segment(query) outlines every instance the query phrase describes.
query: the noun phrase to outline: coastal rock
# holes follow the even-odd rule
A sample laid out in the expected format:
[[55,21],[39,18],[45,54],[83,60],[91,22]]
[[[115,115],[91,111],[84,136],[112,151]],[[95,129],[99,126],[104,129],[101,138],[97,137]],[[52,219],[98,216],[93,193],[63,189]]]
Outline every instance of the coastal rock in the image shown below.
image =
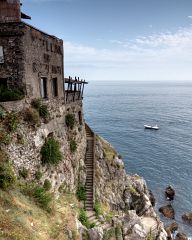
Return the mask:
[[188,240],[188,238],[186,234],[182,233],[177,233],[175,240]]
[[88,231],[89,239],[94,240],[102,240],[103,238],[103,229],[100,227],[96,227],[94,228],[93,228]]
[[174,233],[178,228],[178,224],[175,222],[171,223],[173,224],[168,225],[165,229],[167,233],[168,237],[168,239],[172,239],[172,235],[171,237],[172,233]]
[[192,211],[191,213],[187,213],[183,215],[182,216],[183,221],[188,224],[192,225]]
[[155,206],[155,202],[156,202],[155,198],[151,190],[149,190],[149,198],[152,205],[153,206]]
[[166,199],[172,201],[170,200],[174,200],[175,192],[175,191],[172,186],[168,186],[165,191],[165,195]]
[[173,219],[175,218],[175,212],[172,206],[170,205],[165,205],[167,206],[162,206],[164,207],[159,208],[159,212],[161,212],[164,216],[168,218]]

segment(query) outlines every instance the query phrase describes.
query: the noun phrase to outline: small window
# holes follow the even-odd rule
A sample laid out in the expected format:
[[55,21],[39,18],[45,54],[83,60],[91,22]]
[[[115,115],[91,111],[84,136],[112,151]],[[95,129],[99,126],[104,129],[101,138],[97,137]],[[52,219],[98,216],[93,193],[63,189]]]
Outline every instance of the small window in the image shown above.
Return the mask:
[[0,86],[3,87],[7,88],[7,78],[0,78]]
[[82,125],[82,115],[81,111],[78,112],[79,124]]
[[54,97],[57,97],[58,95],[58,87],[57,78],[53,78],[52,81],[52,92]]
[[41,97],[43,98],[47,98],[47,78],[41,78],[40,83]]
[[0,64],[3,63],[4,63],[4,57],[3,52],[3,48],[4,47],[0,46]]

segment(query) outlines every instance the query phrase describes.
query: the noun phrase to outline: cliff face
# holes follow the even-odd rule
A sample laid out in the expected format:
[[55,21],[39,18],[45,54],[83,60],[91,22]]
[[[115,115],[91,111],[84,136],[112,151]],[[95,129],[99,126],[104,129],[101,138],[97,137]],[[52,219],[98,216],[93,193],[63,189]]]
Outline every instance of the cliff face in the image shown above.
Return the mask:
[[[161,223],[152,206],[153,199],[147,187],[145,180],[137,175],[133,176],[127,175],[124,168],[124,164],[121,158],[109,143],[97,136],[96,145],[96,155],[95,184],[96,200],[101,202],[106,208],[111,209],[113,213],[112,224],[112,229],[107,229],[111,232],[114,228],[114,236],[118,239],[140,240],[143,239],[167,239],[167,235]],[[102,236],[108,236],[105,229]],[[120,229],[119,233],[117,235],[117,229]]]
[[[37,172],[41,172],[42,177],[39,182],[43,184],[45,179],[49,180],[52,185],[52,189],[56,192],[62,184],[63,191],[71,192],[75,192],[79,181],[83,183],[85,182],[86,174],[84,161],[86,148],[86,137],[83,116],[80,120],[78,113],[82,111],[82,103],[81,101],[65,105],[61,102],[52,100],[53,101],[46,101],[45,103],[48,109],[49,114],[49,118],[45,120],[41,120],[35,124],[30,123],[31,119],[24,121],[27,109],[32,109],[31,104],[25,102],[17,104],[13,102],[13,105],[5,104],[2,106],[9,111],[15,109],[20,118],[19,124],[16,131],[10,135],[11,139],[10,144],[3,146],[8,154],[14,166],[16,173],[25,169],[28,173],[27,179],[30,180],[34,179]],[[41,160],[41,149],[46,140],[50,136],[54,137],[59,142],[61,151],[63,158],[61,162],[57,165],[48,165],[46,164],[42,165]],[[66,116],[70,114],[74,116],[74,126],[72,129],[66,125]],[[75,150],[71,151],[71,140],[75,145]]]
[[[6,125],[6,118],[9,117],[13,121],[8,112],[14,109],[19,117],[18,125],[16,130],[12,132],[7,132],[11,140],[8,144],[1,142],[0,148],[7,152],[12,163],[17,176],[25,174],[25,181],[29,183],[35,182],[41,186],[48,180],[51,184],[51,188],[50,192],[54,192],[58,196],[59,191],[63,193],[76,193],[80,183],[83,187],[86,182],[86,165],[85,159],[87,147],[87,141],[85,127],[85,123],[82,114],[82,101],[66,104],[53,100],[45,102],[50,116],[46,119],[41,119],[35,124],[31,122],[29,118],[26,119],[26,111],[34,107],[26,101],[12,104],[2,104],[3,108],[1,110],[5,116],[1,116],[0,128],[1,136],[3,128],[8,129]],[[74,222],[76,217],[76,219],[80,235],[69,239],[91,239],[89,240],[100,239],[151,240],[153,239],[166,240],[167,236],[162,224],[153,209],[151,195],[143,178],[136,175],[132,176],[127,175],[124,166],[123,160],[108,142],[97,136],[95,147],[94,182],[94,208],[97,219],[97,225],[91,229],[87,229],[78,222],[79,216],[73,216]],[[50,137],[56,139],[59,143],[62,159],[57,165],[42,164],[42,148]],[[74,127],[67,125],[66,118],[69,115],[74,117]],[[75,207],[76,215],[83,204],[83,203]],[[41,173],[41,178],[36,179],[37,173]],[[64,207],[61,202],[61,208]],[[47,236],[46,239],[52,239]],[[70,203],[71,206],[75,205]]]

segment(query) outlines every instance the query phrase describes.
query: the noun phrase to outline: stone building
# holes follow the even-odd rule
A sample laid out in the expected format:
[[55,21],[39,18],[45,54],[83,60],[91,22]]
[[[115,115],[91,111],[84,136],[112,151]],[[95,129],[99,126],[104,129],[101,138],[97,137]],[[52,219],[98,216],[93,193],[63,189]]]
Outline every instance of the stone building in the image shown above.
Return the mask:
[[44,98],[49,99],[54,98],[65,99],[65,82],[71,86],[75,85],[67,90],[68,100],[70,99],[74,100],[83,96],[81,92],[74,97],[68,98],[71,93],[82,91],[84,89],[79,87],[83,82],[77,79],[73,80],[70,78],[65,81],[64,76],[63,49],[63,41],[56,37],[48,34],[22,21],[21,18],[31,18],[21,12],[20,7],[20,0],[0,0],[0,86],[6,87],[10,89],[18,89],[22,91],[27,98]]

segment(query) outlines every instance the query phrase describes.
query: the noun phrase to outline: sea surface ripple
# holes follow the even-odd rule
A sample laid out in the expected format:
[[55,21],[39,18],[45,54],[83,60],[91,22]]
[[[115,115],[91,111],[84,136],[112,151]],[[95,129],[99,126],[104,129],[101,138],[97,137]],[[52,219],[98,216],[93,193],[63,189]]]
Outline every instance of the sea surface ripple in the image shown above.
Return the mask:
[[[149,187],[153,192],[157,200],[156,211],[161,206],[167,203],[164,197],[164,190],[169,184],[173,185],[176,190],[176,197],[173,203],[176,213],[176,220],[180,225],[180,230],[185,232],[192,238],[192,226],[187,226],[182,222],[181,215],[186,212],[192,211],[192,112],[192,83],[188,82],[137,82],[115,81],[91,81],[86,87],[84,102],[85,118],[91,127],[100,135],[111,143],[123,157],[126,169],[129,174],[138,174],[144,177]],[[158,124],[160,128],[158,131],[145,130],[143,124]],[[162,217],[162,219],[165,223],[172,222]]]

